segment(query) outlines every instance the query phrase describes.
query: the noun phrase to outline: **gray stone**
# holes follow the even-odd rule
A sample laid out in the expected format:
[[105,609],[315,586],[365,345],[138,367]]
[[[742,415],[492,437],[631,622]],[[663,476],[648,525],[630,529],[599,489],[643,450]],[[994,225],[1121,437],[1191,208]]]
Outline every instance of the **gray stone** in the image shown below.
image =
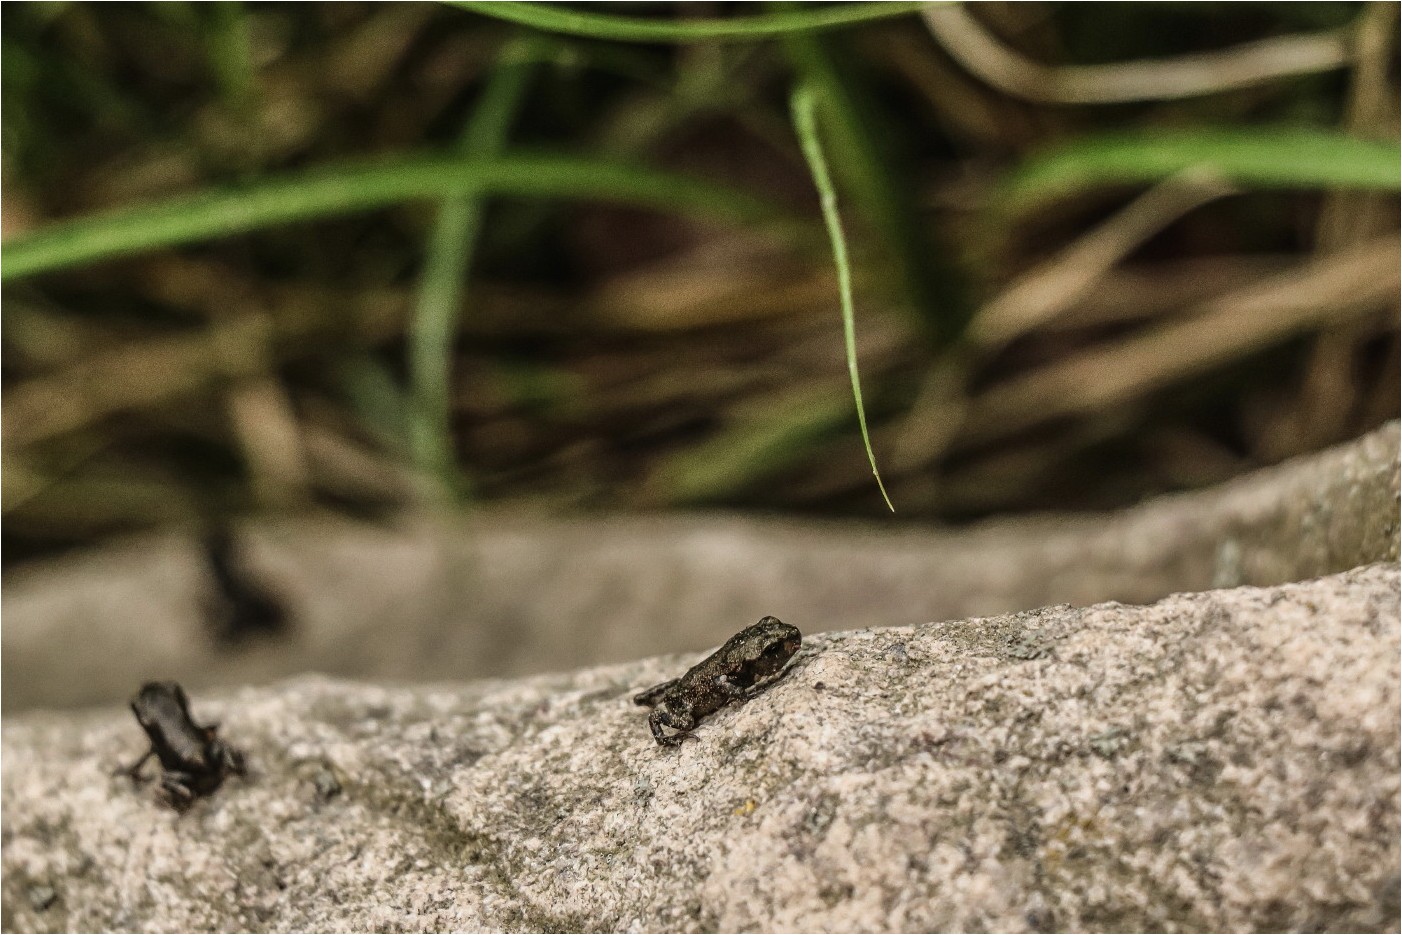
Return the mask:
[[1395,422],[1353,443],[1206,490],[1166,497],[1109,515],[1000,519],[963,530],[939,530],[892,525],[786,522],[722,516],[553,519],[484,513],[458,519],[405,517],[385,526],[307,519],[249,524],[244,531],[250,566],[287,600],[296,628],[292,636],[229,653],[212,642],[199,610],[209,584],[193,539],[180,535],[149,537],[9,574],[4,578],[3,699],[4,710],[117,702],[144,678],[176,678],[195,689],[269,681],[306,671],[373,679],[458,679],[506,676],[600,664],[717,644],[746,623],[772,613],[809,631],[875,627],[1007,612],[1064,602],[1080,606],[1107,600],[1143,603],[1180,591],[1293,581],[1398,558],[1398,428]]
[[143,735],[120,706],[88,713],[32,713],[6,719],[3,730],[3,921],[5,930],[797,930],[1396,931],[1399,924],[1399,570],[1389,563],[1292,585],[1175,595],[1150,606],[1066,607],[916,626],[809,635],[789,675],[755,699],[712,716],[680,748],[654,744],[629,693],[681,672],[694,654],[515,680],[396,688],[315,677],[194,697],[194,712],[248,752],[253,769],[179,817],[109,771],[144,749]]

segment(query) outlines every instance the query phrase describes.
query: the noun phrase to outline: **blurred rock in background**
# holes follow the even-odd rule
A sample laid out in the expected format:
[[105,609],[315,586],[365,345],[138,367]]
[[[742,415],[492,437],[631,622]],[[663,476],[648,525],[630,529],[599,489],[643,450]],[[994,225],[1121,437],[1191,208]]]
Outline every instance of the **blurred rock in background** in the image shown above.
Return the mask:
[[[1202,488],[1364,435],[1398,416],[1398,105],[1395,3],[1224,7],[1000,4],[712,10],[676,6],[642,23],[597,19],[586,37],[544,7],[418,4],[18,5],[5,11],[3,413],[6,707],[113,700],[133,678],[176,674],[198,686],[308,669],[408,679],[535,672],[712,643],[762,613],[799,614],[809,629],[897,623],[1310,575],[1384,555],[1334,482],[1260,483],[1274,530],[1230,492],[1133,509],[1144,498]],[[855,360],[844,342],[838,280],[789,97],[805,89],[849,244],[855,297]],[[898,512],[885,511],[855,418],[849,365],[861,374],[875,460]],[[1386,492],[1396,461],[1371,449],[1366,490]],[[676,43],[656,32],[703,27],[714,14],[729,35]],[[1324,515],[1290,501],[1291,483],[1332,504]],[[1029,528],[1010,513],[1088,514]]]

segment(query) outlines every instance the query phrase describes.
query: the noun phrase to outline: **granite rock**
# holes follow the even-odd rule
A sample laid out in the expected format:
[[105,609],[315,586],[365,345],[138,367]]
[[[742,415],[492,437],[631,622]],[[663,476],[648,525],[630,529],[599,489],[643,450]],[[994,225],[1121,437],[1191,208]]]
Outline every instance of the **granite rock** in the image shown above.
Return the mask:
[[1054,606],[1010,615],[810,635],[786,677],[755,699],[712,716],[678,749],[656,746],[630,693],[678,673],[696,656],[675,656],[515,680],[412,686],[354,683],[307,675],[279,684],[195,695],[195,713],[248,753],[253,770],[179,816],[109,770],[143,750],[143,736],[120,705],[82,713],[33,712],[5,719],[3,731],[3,922],[5,930],[612,930],[1005,931],[1397,930],[1399,923],[1399,569],[1382,563],[1302,583],[1178,594],[1149,605]]

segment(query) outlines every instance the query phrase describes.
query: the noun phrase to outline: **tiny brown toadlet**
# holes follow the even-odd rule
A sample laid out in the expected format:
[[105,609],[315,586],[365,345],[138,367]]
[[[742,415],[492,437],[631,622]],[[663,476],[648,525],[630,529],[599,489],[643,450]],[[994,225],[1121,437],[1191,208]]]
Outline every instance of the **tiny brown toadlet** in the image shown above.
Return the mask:
[[157,800],[183,812],[197,797],[212,794],[229,774],[243,776],[245,772],[244,758],[240,752],[217,737],[218,725],[200,726],[190,715],[188,699],[182,687],[174,681],[145,683],[129,705],[150,741],[150,749],[132,765],[118,770],[141,782],[140,769],[150,757],[156,756],[162,769],[156,794]]
[[775,681],[801,646],[801,634],[798,629],[771,616],[767,616],[732,637],[715,652],[676,679],[657,685],[635,696],[635,704],[655,708],[648,719],[652,735],[660,745],[678,745],[706,717],[730,703],[749,699]]

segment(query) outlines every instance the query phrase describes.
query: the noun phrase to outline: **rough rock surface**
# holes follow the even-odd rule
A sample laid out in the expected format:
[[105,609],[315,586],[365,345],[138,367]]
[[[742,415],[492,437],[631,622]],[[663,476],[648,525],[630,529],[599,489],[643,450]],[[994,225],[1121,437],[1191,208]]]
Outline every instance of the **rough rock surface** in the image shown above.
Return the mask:
[[451,686],[385,687],[312,678],[194,698],[196,717],[222,721],[224,736],[247,749],[255,770],[178,817],[107,771],[144,748],[134,721],[118,707],[85,714],[27,714],[4,721],[3,923],[6,930],[917,930],[1395,930],[1399,924],[1399,570],[1389,563],[1287,586],[1174,595],[1151,606],[1056,607],[999,617],[809,636],[789,675],[756,699],[713,716],[679,749],[659,748],[628,694],[679,672],[696,657],[668,657],[559,675]]
[[999,520],[960,530],[768,521],[734,517],[585,518],[569,521],[486,514],[456,522],[408,520],[389,527],[305,521],[247,527],[249,566],[287,600],[296,628],[291,638],[227,652],[212,643],[199,612],[210,575],[190,537],[144,539],[5,576],[2,698],[5,709],[117,702],[145,677],[175,677],[195,688],[266,681],[310,670],[360,678],[425,680],[507,676],[613,662],[719,643],[743,622],[773,613],[809,631],[866,628],[1022,610],[1055,603],[1148,602],[1178,591],[1290,582],[1398,558],[1398,427],[1396,422],[1354,442],[1207,490],[1161,498],[1111,515]]

